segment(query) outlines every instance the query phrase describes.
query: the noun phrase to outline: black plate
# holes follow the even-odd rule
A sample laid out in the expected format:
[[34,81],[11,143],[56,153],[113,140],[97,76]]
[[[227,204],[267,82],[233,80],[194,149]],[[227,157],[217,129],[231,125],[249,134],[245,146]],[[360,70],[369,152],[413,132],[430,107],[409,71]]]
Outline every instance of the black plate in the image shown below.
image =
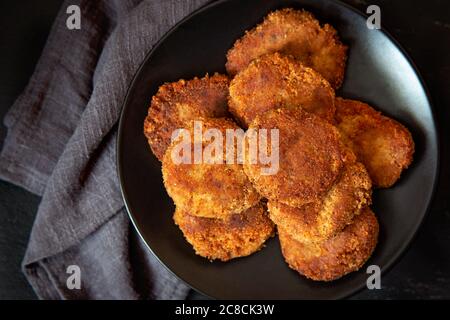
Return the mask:
[[348,64],[344,85],[336,95],[363,100],[377,107],[386,114],[399,120],[411,130],[416,144],[415,161],[393,188],[374,192],[373,208],[379,219],[381,230],[378,246],[368,264],[378,264],[383,271],[389,268],[408,246],[423,220],[432,197],[437,176],[438,158],[437,135],[429,98],[416,68],[394,40],[382,30],[368,30],[364,16],[348,6],[334,1],[229,0],[216,2],[203,8],[186,18],[170,31],[147,56],[130,87],[124,106],[120,122],[118,141],[118,168],[123,196],[130,216],[137,230],[150,249],[166,267],[192,287],[205,294],[215,298],[295,299],[300,298],[342,298],[354,293],[365,286],[367,277],[364,267],[359,271],[331,283],[314,282],[306,279],[288,268],[281,255],[277,237],[268,241],[266,248],[249,257],[237,259],[226,263],[216,262],[212,263],[196,255],[172,221],[174,207],[163,186],[160,164],[150,151],[143,133],[143,123],[151,97],[164,82],[186,79],[217,71],[224,72],[225,54],[237,38],[260,21],[269,11],[288,6],[310,10],[322,21],[332,24],[338,31],[342,41],[350,46]]

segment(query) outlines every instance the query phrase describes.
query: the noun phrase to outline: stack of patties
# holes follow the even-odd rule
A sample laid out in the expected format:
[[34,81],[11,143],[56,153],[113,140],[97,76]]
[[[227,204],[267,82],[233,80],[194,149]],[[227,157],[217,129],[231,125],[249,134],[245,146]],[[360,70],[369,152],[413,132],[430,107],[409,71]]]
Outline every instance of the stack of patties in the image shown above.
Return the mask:
[[279,148],[279,172],[273,175],[262,175],[264,165],[259,163],[245,163],[244,168],[246,173],[259,193],[268,199],[268,206],[271,220],[277,225],[282,252],[289,266],[313,280],[332,280],[357,269],[368,259],[376,245],[378,233],[378,222],[368,206],[371,202],[371,180],[364,166],[357,161],[353,152],[344,145],[336,128],[319,117],[298,108],[282,108],[269,111],[256,117],[250,125],[251,129],[278,128],[280,137]]
[[[260,249],[264,243],[274,233],[274,225],[268,217],[266,207],[261,201],[261,197],[256,191],[243,171],[243,165],[236,162],[228,164],[224,162],[226,158],[226,148],[223,148],[222,163],[218,154],[208,154],[207,148],[211,141],[205,134],[209,128],[219,130],[225,138],[227,129],[240,129],[233,120],[227,117],[228,77],[216,74],[212,77],[206,76],[201,79],[184,80],[163,85],[153,99],[144,126],[144,130],[154,154],[162,161],[162,169],[165,187],[176,205],[174,221],[180,228],[188,242],[192,245],[197,254],[212,260],[217,259],[224,261],[238,257],[246,256]],[[189,134],[189,140],[175,139],[171,142],[172,135],[178,128],[185,128]],[[178,163],[177,156],[182,150],[191,150],[181,157],[188,157],[184,163]],[[209,155],[207,162],[194,156],[195,151],[199,151],[198,156]],[[194,132],[196,124],[200,124],[201,134]]]
[[378,224],[374,215],[368,207],[371,203],[371,180],[364,166],[357,161],[354,152],[344,143],[338,130],[334,125],[335,105],[334,91],[326,80],[319,74],[292,57],[275,53],[264,55],[254,60],[233,79],[230,86],[230,110],[243,123],[256,132],[275,128],[279,130],[279,169],[276,174],[266,175],[263,170],[266,165],[247,161],[244,166],[245,172],[259,193],[267,199],[270,217],[277,226],[283,254],[289,266],[313,280],[332,280],[357,269],[369,258],[377,242]]
[[370,208],[372,183],[378,187],[389,187],[399,178],[401,171],[411,163],[414,146],[410,133],[399,123],[382,115],[364,103],[335,97],[334,89],[338,89],[343,80],[347,48],[340,42],[334,29],[328,25],[322,26],[309,12],[284,9],[272,13],[259,25],[237,41],[228,53],[227,70],[235,76],[230,85],[229,109],[244,127],[255,130],[279,128],[279,172],[273,175],[263,175],[264,164],[247,162],[244,166],[245,172],[261,195],[268,199],[268,208],[271,218],[277,226],[282,252],[289,266],[312,280],[331,281],[360,268],[368,259],[376,246],[379,228],[377,220]]
[[229,74],[234,77],[230,85],[230,95],[229,108],[234,117],[243,127],[247,127],[256,115],[268,110],[281,107],[299,107],[328,121],[338,128],[345,144],[353,150],[358,160],[365,165],[375,187],[385,188],[390,187],[398,180],[402,171],[407,168],[412,161],[415,146],[410,133],[402,124],[380,113],[367,104],[362,102],[340,98],[334,99],[334,90],[338,90],[343,81],[347,56],[347,47],[341,43],[334,28],[328,24],[321,26],[310,12],[288,8],[272,12],[257,26],[235,42],[234,46],[228,51],[226,67]]
[[[414,145],[409,131],[398,122],[383,115],[365,103],[335,97],[335,89],[339,89],[344,77],[347,47],[340,42],[333,27],[327,24],[323,26],[309,13],[303,10],[283,9],[269,14],[262,23],[246,33],[228,52],[226,68],[231,78],[218,74],[162,85],[153,99],[143,128],[152,150],[161,161],[165,185],[176,206],[174,220],[198,255],[211,259],[227,260],[248,255],[258,250],[273,233],[275,223],[278,231],[282,252],[289,266],[310,279],[325,281],[333,280],[358,269],[367,261],[376,246],[378,234],[378,222],[370,208],[372,187],[391,187],[412,161]],[[254,132],[279,129],[279,144],[275,151],[266,143],[267,153],[278,152],[279,158],[278,170],[268,175],[266,170],[271,164],[251,161],[250,144],[256,142],[247,135],[245,141],[244,164],[214,163],[214,154],[210,163],[177,163],[172,155],[182,149],[208,151],[210,141],[203,136],[195,137],[195,120],[202,120],[202,133],[210,128],[219,129],[225,137],[226,129],[250,129]],[[179,139],[171,140],[173,132],[179,128],[186,128],[192,138],[187,147]]]

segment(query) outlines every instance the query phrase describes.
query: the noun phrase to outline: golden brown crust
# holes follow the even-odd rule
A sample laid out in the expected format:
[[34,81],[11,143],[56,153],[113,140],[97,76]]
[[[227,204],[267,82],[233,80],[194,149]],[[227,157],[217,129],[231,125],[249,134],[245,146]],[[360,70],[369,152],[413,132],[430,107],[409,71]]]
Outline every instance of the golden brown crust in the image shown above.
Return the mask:
[[231,81],[230,88],[229,110],[239,121],[246,128],[255,117],[269,110],[280,107],[295,108],[302,108],[307,111],[315,114],[330,122],[334,120],[335,107],[334,102],[334,91],[327,81],[319,74],[312,69],[305,66],[291,57],[276,53],[263,56],[255,60]]
[[[194,145],[198,145],[203,152],[209,144],[205,140],[192,143],[175,140],[166,151],[162,164],[162,172],[166,189],[176,205],[183,208],[188,208],[191,215],[214,218],[225,218],[230,215],[241,212],[257,204],[261,198],[243,171],[243,165],[236,163],[230,164],[226,163],[220,164],[197,163],[175,164],[172,157],[172,150],[186,144],[188,150],[194,151]],[[210,128],[215,128],[221,131],[225,137],[225,129],[240,129],[233,121],[225,118],[217,118],[215,119],[203,119],[203,132]],[[223,148],[225,161],[226,148]],[[192,130],[191,126],[187,127]]]
[[148,115],[144,122],[144,133],[155,156],[161,161],[165,151],[170,144],[172,132],[176,129],[184,127],[187,121],[193,120],[199,118],[209,118],[224,117],[228,115],[227,108],[228,89],[229,81],[228,76],[217,74],[211,76],[207,75],[201,79],[197,78],[189,80],[181,80],[171,83],[167,83],[161,86],[156,94],[152,98],[151,106],[148,111]]
[[239,214],[231,215],[227,220],[197,217],[189,214],[190,211],[177,208],[174,215],[174,221],[181,229],[186,239],[194,248],[196,254],[212,260],[217,259],[225,261],[235,258],[249,255],[259,250],[267,239],[273,235],[274,225],[268,217],[263,204],[259,204]]
[[371,204],[371,181],[365,168],[361,163],[353,163],[346,166],[341,176],[337,182],[330,190],[323,199],[318,202],[305,205],[299,208],[291,207],[275,201],[269,201],[268,206],[271,220],[285,231],[294,239],[305,243],[310,242],[321,242],[334,236],[353,221],[354,216],[360,214],[361,210]]
[[348,146],[353,150],[357,157],[366,167],[373,182],[374,186],[385,188],[392,186],[399,178],[402,171],[410,165],[413,159],[414,147],[414,142],[408,129],[398,122],[390,118],[383,115],[365,103],[353,100],[338,98],[336,100],[337,113],[336,114],[337,126]]
[[377,220],[370,208],[367,208],[359,215],[355,217],[353,222],[333,238],[320,243],[310,243],[306,244],[295,240],[286,232],[282,228],[278,228],[279,237],[282,251],[284,257],[289,266],[301,274],[313,280],[320,281],[330,281],[335,280],[351,272],[358,270],[368,259],[371,255],[377,243],[379,228]]
[[233,76],[245,68],[254,59],[267,53],[279,52],[293,56],[305,65],[314,69],[330,82],[333,88],[340,88],[344,76],[347,54],[347,47],[341,43],[334,28],[326,23],[322,28],[312,14],[306,11],[287,8],[270,13],[261,24],[246,33],[243,37],[236,41],[233,47],[228,51],[226,67],[229,74]]
[[[277,173],[272,175],[263,175],[261,169],[268,167],[259,161],[251,164],[249,153],[249,149],[247,146],[244,167],[245,172],[261,195],[272,200],[296,207],[312,202],[320,200],[323,196],[334,184],[350,154],[347,148],[342,144],[338,130],[333,126],[316,116],[299,109],[290,109],[282,108],[269,111],[258,117],[251,123],[250,129],[279,129],[279,169]],[[246,143],[250,141],[247,136]]]

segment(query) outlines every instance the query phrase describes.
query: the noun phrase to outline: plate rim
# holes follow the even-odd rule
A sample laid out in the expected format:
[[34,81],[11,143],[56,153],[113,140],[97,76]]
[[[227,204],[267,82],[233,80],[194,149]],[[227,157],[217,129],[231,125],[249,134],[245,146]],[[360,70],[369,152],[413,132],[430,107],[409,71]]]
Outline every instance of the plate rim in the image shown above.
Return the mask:
[[[182,19],[169,29],[149,50],[136,70],[131,80],[122,103],[118,123],[117,137],[115,149],[116,153],[116,172],[119,179],[120,191],[124,206],[135,230],[149,251],[165,269],[183,283],[205,296],[211,299],[221,299],[212,296],[199,289],[188,281],[179,276],[161,260],[157,254],[152,249],[141,232],[132,212],[129,203],[124,185],[124,177],[122,168],[123,164],[121,160],[120,154],[122,143],[122,133],[124,129],[124,115],[127,109],[126,106],[129,100],[131,91],[144,67],[151,58],[154,53],[167,38],[186,22],[195,16],[202,13],[230,0],[213,0],[198,8]],[[426,204],[426,208],[419,220],[414,226],[414,230],[396,253],[381,269],[381,276],[386,275],[401,259],[407,253],[418,234],[431,209],[431,205],[435,199],[437,186],[439,181],[441,154],[440,131],[438,122],[436,116],[435,108],[432,97],[424,79],[419,69],[409,54],[399,42],[382,26],[377,31],[383,33],[395,46],[403,56],[416,75],[423,90],[430,110],[433,130],[434,139],[436,146],[436,168],[433,175],[433,186],[428,200]],[[345,8],[362,17],[367,19],[368,15],[352,6],[339,0],[322,0],[334,3]],[[344,299],[352,296],[364,289],[365,285],[362,283],[360,285],[348,290],[341,295],[337,295],[334,299]]]

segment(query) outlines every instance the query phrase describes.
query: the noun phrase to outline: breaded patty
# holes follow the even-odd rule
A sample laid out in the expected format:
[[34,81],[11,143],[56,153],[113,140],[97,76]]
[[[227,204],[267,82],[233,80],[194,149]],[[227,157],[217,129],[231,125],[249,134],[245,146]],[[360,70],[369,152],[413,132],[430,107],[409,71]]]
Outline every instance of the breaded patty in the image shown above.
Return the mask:
[[[164,182],[167,192],[172,198],[177,207],[189,209],[191,215],[214,218],[225,218],[230,215],[241,212],[257,204],[261,198],[243,171],[243,165],[236,162],[232,164],[225,163],[195,163],[193,155],[190,163],[180,163],[174,162],[173,155],[178,155],[183,147],[193,152],[198,148],[203,155],[211,143],[205,138],[201,141],[197,140],[193,142],[175,140],[168,148],[163,158],[162,167]],[[232,120],[224,118],[203,119],[203,135],[207,129],[214,128],[220,130],[225,138],[225,129],[240,129]],[[223,147],[224,161],[227,148]],[[193,128],[189,127],[192,135]]]
[[351,272],[358,270],[368,259],[371,255],[377,243],[379,228],[378,221],[370,208],[366,208],[361,214],[355,217],[353,222],[344,229],[343,231],[332,238],[323,242],[306,244],[295,240],[286,232],[282,228],[278,228],[279,237],[282,251],[284,257],[289,266],[301,274],[313,280],[320,281],[330,281],[335,280]]
[[224,117],[228,115],[227,107],[228,89],[229,81],[226,75],[215,74],[211,77],[207,75],[201,79],[197,78],[189,80],[181,80],[171,83],[167,83],[161,86],[156,94],[152,98],[151,105],[148,111],[148,115],[144,122],[144,133],[155,156],[161,161],[165,151],[170,144],[172,132],[176,129],[184,127],[187,121],[193,120],[199,118],[209,118]]
[[392,186],[399,178],[402,171],[410,165],[413,159],[414,147],[414,142],[408,129],[398,122],[390,118],[383,115],[365,103],[353,100],[337,98],[336,103],[337,110],[336,114],[337,126],[349,147],[354,151],[360,161],[365,165],[373,182],[374,186],[385,188]]
[[185,210],[177,208],[174,215],[174,221],[181,229],[186,239],[193,247],[196,253],[201,256],[212,260],[217,259],[225,261],[235,258],[249,255],[259,250],[267,239],[273,235],[274,225],[268,217],[263,204],[259,204],[241,213],[232,215],[227,219],[204,218],[191,215],[188,208]]
[[334,236],[353,221],[354,216],[360,214],[361,210],[371,204],[371,181],[365,168],[361,163],[353,163],[346,166],[341,176],[337,182],[330,190],[323,199],[318,202],[305,205],[299,208],[291,207],[275,201],[269,201],[268,206],[271,218],[273,222],[287,233],[294,239],[305,243],[310,242],[321,242]]
[[321,74],[335,88],[340,88],[344,76],[347,54],[347,47],[341,43],[334,28],[327,24],[321,26],[311,13],[303,10],[296,10],[288,8],[276,11],[269,14],[262,23],[246,33],[243,37],[236,41],[233,47],[228,51],[226,67],[229,74],[234,76],[243,69],[253,60],[267,53],[279,52],[293,56],[305,65],[312,68]]
[[330,122],[334,120],[335,109],[334,102],[334,91],[326,80],[319,74],[310,68],[306,67],[291,57],[276,53],[263,56],[253,61],[248,67],[243,70],[231,81],[229,91],[230,95],[229,102],[229,110],[239,121],[246,128],[256,116],[272,109],[281,107],[294,108],[302,108],[307,111],[315,114]]
[[[279,129],[279,169],[276,174],[268,175],[261,174],[263,169],[268,167],[260,161],[252,162],[249,153],[249,145],[247,145],[244,167],[245,172],[261,195],[271,200],[297,207],[320,200],[333,185],[340,174],[345,162],[349,160],[351,152],[342,144],[338,130],[333,126],[320,118],[301,109],[291,109],[282,108],[271,110],[255,118],[248,129],[258,130],[263,129]],[[246,143],[251,143],[247,136]]]

